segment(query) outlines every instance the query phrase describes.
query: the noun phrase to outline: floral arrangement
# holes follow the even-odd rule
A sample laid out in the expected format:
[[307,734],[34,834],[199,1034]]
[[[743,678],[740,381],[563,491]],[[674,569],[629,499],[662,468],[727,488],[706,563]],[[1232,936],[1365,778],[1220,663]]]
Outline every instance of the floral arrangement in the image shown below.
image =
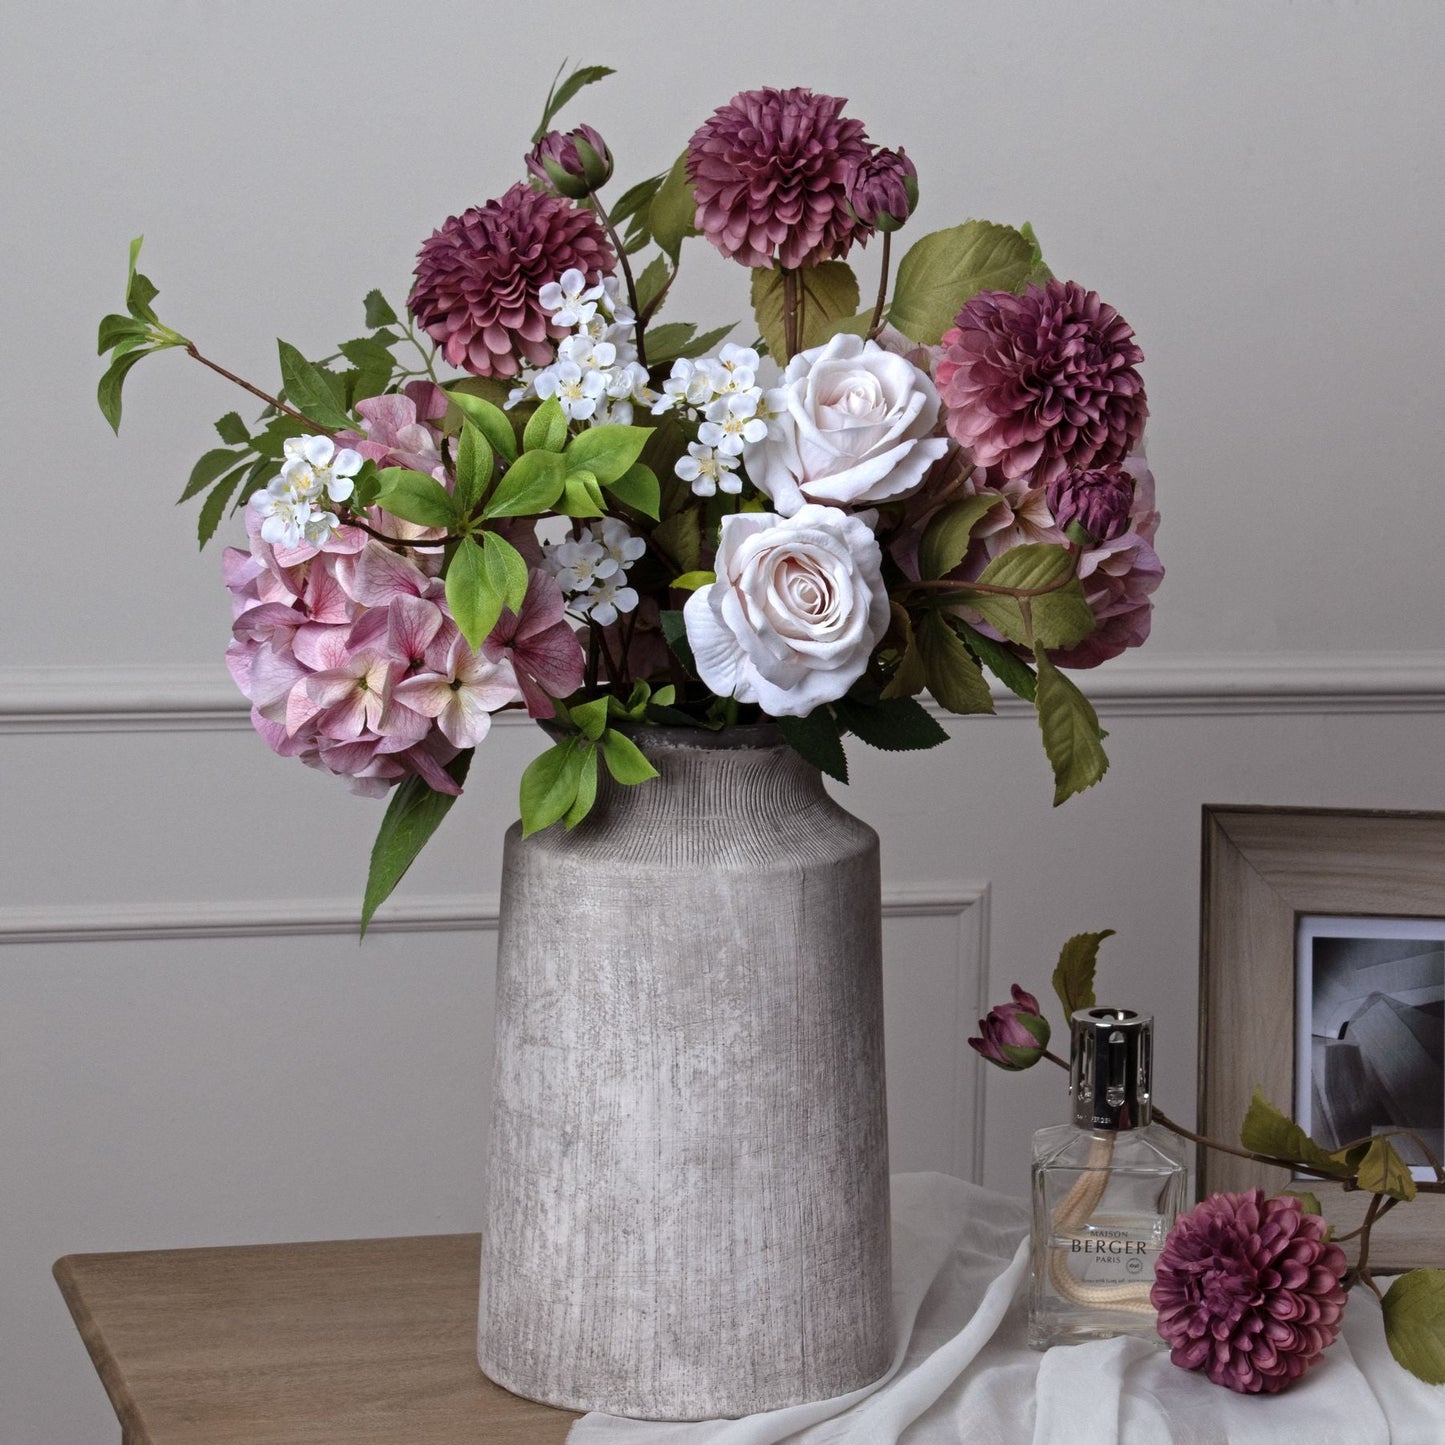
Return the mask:
[[[892,268],[891,241],[918,204],[917,172],[904,151],[875,146],[841,99],[802,89],[745,91],[704,119],[671,167],[604,202],[614,158],[595,128],[553,129],[556,112],[608,69],[584,66],[553,87],[520,180],[499,197],[449,218],[420,246],[412,288],[400,312],[375,290],[365,298],[366,331],[315,362],[279,342],[280,387],[272,394],[227,371],[159,319],[133,242],[125,311],[102,321],[100,407],[118,429],[124,378],[143,355],[180,348],[265,404],[256,423],[228,412],[182,494],[199,499],[202,546],[230,512],[243,512],[249,545],[224,553],[234,617],[228,665],[268,746],[391,800],[373,856],[362,927],[440,822],[498,711],[516,707],[548,723],[556,742],[526,770],[520,790],[524,830],[577,825],[594,803],[601,766],[621,785],[655,776],[633,737],[647,724],[710,728],[768,718],[809,761],[846,782],[845,733],[890,750],[932,747],[948,736],[918,695],[956,714],[993,711],[988,674],[1036,707],[1059,802],[1096,782],[1108,767],[1096,714],[1067,672],[1095,666],[1146,640],[1161,567],[1153,545],[1159,518],[1142,445],[1147,405],[1132,328],[1090,289],[1051,274],[1031,229],[972,220],[921,236]],[[748,270],[755,335],[659,319],[690,237]],[[870,306],[847,259],[876,242],[880,281]]]
[[[1371,1195],[1363,1224],[1336,1238],[1316,1195],[1301,1188],[1268,1199],[1262,1190],[1213,1194],[1177,1219],[1160,1252],[1149,1297],[1173,1363],[1240,1393],[1278,1393],[1303,1375],[1339,1335],[1348,1294],[1361,1286],[1379,1300],[1388,1348],[1402,1366],[1427,1384],[1445,1384],[1445,1270],[1418,1268],[1400,1275],[1382,1292],[1369,1266],[1372,1230],[1383,1215],[1422,1194],[1445,1194],[1445,1169],[1416,1134],[1402,1129],[1434,1170],[1435,1180],[1417,1180],[1387,1134],[1377,1134],[1332,1151],[1317,1143],[1256,1089],[1236,1146],[1199,1135],[1153,1106],[1153,1121],[1202,1147],[1286,1169],[1296,1178],[1333,1180]],[[1016,1073],[1046,1060],[1068,1070],[1069,1064],[1047,1048],[1053,1031],[1035,996],[1015,984],[1010,1002],[993,1007],[968,1043],[990,1063]],[[1065,944],[1052,980],[1067,1022],[1076,1010],[1095,1007],[1094,969],[1100,944],[1113,930],[1076,935]],[[1342,1246],[1354,1239],[1357,1259],[1350,1266]]]

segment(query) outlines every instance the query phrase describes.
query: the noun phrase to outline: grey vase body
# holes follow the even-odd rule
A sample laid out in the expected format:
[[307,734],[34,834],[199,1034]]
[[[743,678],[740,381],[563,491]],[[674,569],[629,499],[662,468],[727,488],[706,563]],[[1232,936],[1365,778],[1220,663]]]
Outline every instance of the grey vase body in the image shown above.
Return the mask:
[[506,838],[499,951],[493,1108],[478,1340],[479,1364],[491,1379],[517,1394],[558,1406],[655,1419],[730,1417],[845,1393],[881,1376],[892,1352],[878,837],[829,798],[818,775],[765,726],[712,734],[686,729],[652,729],[637,737],[661,777],[629,789],[604,781],[594,813],[569,834],[557,826],[523,840],[516,824]]

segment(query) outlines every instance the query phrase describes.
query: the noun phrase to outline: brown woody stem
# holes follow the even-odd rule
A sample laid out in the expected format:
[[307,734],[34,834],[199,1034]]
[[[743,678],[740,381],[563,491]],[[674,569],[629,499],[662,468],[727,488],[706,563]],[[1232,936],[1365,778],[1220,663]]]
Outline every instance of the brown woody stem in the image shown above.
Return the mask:
[[876,339],[883,326],[883,313],[886,300],[890,268],[891,232],[884,231],[883,236],[879,287],[873,314],[867,334],[867,339]]
[[186,348],[187,354],[202,364],[263,401],[276,410],[300,421],[317,434],[331,436],[332,432],[310,418],[202,355],[193,343],[187,341]]

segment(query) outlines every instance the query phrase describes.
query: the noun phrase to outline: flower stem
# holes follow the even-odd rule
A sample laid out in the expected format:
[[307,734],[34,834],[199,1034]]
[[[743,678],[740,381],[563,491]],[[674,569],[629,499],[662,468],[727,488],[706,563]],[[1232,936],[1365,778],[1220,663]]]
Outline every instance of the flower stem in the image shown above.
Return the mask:
[[303,414],[202,355],[193,342],[186,342],[186,351],[188,355],[213,371],[262,400],[276,410],[300,421],[315,433],[328,436],[333,435],[330,431]]
[[867,339],[874,340],[881,331],[883,323],[883,313],[886,300],[890,268],[891,232],[885,231],[883,236],[879,288],[871,322],[867,334]]
[[796,269],[782,266],[783,290],[784,301],[783,309],[785,358],[782,363],[785,367],[799,349],[798,281]]
[[638,297],[632,272],[624,246],[598,194],[593,190],[587,197],[612,242],[623,274],[630,305],[636,319],[634,338],[638,361],[645,370],[647,364],[645,345],[645,322],[638,303]]

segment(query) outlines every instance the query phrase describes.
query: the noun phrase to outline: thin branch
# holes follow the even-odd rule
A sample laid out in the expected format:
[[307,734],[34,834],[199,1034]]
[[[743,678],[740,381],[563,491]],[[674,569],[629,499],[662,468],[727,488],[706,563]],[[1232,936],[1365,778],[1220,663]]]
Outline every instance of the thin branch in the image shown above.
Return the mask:
[[193,342],[186,342],[186,354],[233,383],[257,397],[276,410],[297,419],[314,432],[321,435],[332,436],[332,432],[298,411],[202,355]]
[[645,345],[645,322],[642,317],[633,276],[625,248],[599,196],[592,190],[588,199],[612,242],[623,273],[630,306],[637,321],[634,334],[634,340],[639,364],[646,370],[647,364]]
[[879,288],[872,318],[867,334],[867,339],[875,340],[883,327],[883,313],[886,300],[890,266],[891,232],[884,231],[883,236]]
[[783,293],[784,344],[786,355],[781,363],[785,366],[797,352],[799,346],[798,323],[798,278],[795,268],[782,267]]

